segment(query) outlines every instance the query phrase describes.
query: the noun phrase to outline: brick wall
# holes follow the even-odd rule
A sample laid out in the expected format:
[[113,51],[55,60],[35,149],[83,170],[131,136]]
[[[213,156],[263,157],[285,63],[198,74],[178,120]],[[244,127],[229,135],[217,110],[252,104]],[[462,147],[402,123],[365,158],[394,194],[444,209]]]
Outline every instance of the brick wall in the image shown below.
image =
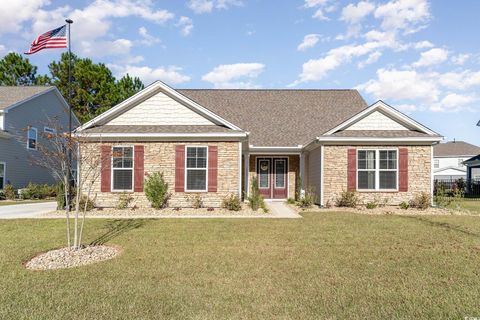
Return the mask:
[[[169,204],[170,207],[192,207],[191,202],[184,197],[187,195],[193,195],[198,193],[187,192],[175,193],[175,145],[182,144],[189,146],[197,145],[218,147],[218,161],[217,192],[200,192],[205,207],[220,207],[224,197],[231,193],[239,194],[239,170],[238,166],[239,156],[239,142],[210,142],[206,143],[184,142],[127,142],[123,143],[83,143],[82,150],[82,154],[96,155],[100,156],[100,145],[120,145],[125,146],[132,145],[144,145],[144,173],[163,172],[165,178],[169,185],[169,190],[172,194]],[[109,207],[113,207],[117,205],[121,192],[100,192],[100,177],[93,182],[93,190],[90,197],[95,200],[96,206]],[[132,203],[140,207],[149,207],[150,203],[143,192],[130,193],[134,199]],[[83,188],[86,194],[88,181]],[[97,172],[100,172],[100,167],[98,167]]]
[[[397,146],[395,147],[408,149],[408,192],[357,192],[364,203],[377,199],[381,201],[386,198],[389,200],[388,204],[397,205],[403,201],[407,202],[420,192],[426,192],[430,194],[431,190],[431,146]],[[379,146],[324,146],[324,204],[334,205],[336,200],[342,192],[347,190],[347,148],[392,148]]]

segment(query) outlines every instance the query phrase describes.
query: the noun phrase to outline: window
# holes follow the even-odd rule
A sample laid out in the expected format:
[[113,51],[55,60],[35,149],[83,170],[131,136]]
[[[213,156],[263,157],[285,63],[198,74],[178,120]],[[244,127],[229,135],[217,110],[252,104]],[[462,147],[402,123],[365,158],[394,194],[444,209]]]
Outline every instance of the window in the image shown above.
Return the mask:
[[113,188],[114,191],[133,191],[133,147],[113,147],[112,162]]
[[397,150],[359,150],[357,156],[357,189],[362,190],[397,190],[398,170]]
[[439,161],[440,160],[436,159],[434,161],[434,168],[439,168]]
[[282,159],[276,159],[274,160],[275,166],[275,188],[285,188],[285,180],[286,164],[286,160]]
[[52,128],[48,127],[44,127],[44,132],[47,133],[52,133],[52,134],[56,133],[56,130]]
[[259,166],[258,171],[258,178],[259,188],[264,189],[269,189],[270,187],[270,160],[268,159],[260,159],[258,163]]
[[5,178],[6,164],[4,162],[0,162],[0,190],[4,189],[5,183]]
[[29,127],[27,134],[27,140],[28,138],[27,144],[27,148],[29,149],[33,149],[33,150],[37,149],[37,129],[33,127]]
[[186,150],[186,191],[207,191],[207,147],[187,147]]

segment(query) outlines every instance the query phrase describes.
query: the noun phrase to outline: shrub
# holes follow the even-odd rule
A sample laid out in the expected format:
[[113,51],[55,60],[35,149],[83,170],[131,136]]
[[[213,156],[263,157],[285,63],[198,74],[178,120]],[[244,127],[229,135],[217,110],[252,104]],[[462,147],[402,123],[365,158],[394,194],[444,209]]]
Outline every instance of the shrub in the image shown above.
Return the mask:
[[15,200],[16,194],[15,196],[15,191],[12,185],[10,184],[6,184],[4,188],[4,195],[7,200]]
[[[93,210],[94,206],[94,202],[90,199],[88,199],[86,195],[82,195],[80,199],[80,203],[79,205],[80,211],[83,211],[85,208],[85,203],[86,205],[86,211],[90,211]],[[76,198],[75,196],[73,206],[75,206]]]
[[287,201],[288,204],[295,204],[296,202],[297,201],[293,198],[288,198]]
[[378,204],[376,201],[370,201],[372,202],[367,202],[366,204],[366,208],[369,209],[373,209],[377,208]]
[[55,197],[57,192],[55,185],[49,186],[51,185],[45,184],[35,184],[30,182],[23,190],[22,188],[21,195],[22,199],[44,199],[48,198]]
[[129,194],[125,192],[121,194],[120,194],[118,202],[116,206],[117,209],[126,209],[133,199],[133,197]]
[[239,197],[238,196],[238,195],[232,193],[224,198],[222,203],[222,207],[227,209],[231,211],[240,211],[241,209],[241,202]]
[[406,202],[404,201],[400,203],[399,207],[404,210],[406,210],[411,206]]
[[203,207],[203,200],[200,194],[198,192],[197,194],[189,195],[185,195],[186,200],[190,202],[191,202],[192,206],[194,209],[198,209]]
[[260,193],[258,186],[258,182],[257,177],[253,177],[251,181],[251,190],[250,194],[247,198],[249,205],[252,210],[256,211],[260,208],[264,209],[265,211],[266,206],[264,202],[264,199]]
[[413,198],[415,199],[410,200],[409,205],[411,207],[416,208],[422,210],[424,210],[430,207],[431,203],[431,198],[429,194],[425,192],[421,192],[423,193],[418,194]]
[[302,208],[309,208],[314,204],[316,199],[315,188],[312,186],[308,186],[305,191],[305,193],[303,197],[299,200],[299,206]]
[[164,179],[163,173],[156,172],[149,175],[145,180],[145,193],[147,198],[150,202],[153,208],[159,209],[161,208],[165,208],[171,195],[168,191],[168,183]]
[[343,191],[340,196],[336,200],[336,206],[341,207],[349,207],[353,208],[357,207],[360,201],[360,199],[356,193],[355,192],[347,191]]
[[299,172],[296,173],[295,190],[295,201],[299,201],[301,197],[302,182],[301,177],[299,173]]

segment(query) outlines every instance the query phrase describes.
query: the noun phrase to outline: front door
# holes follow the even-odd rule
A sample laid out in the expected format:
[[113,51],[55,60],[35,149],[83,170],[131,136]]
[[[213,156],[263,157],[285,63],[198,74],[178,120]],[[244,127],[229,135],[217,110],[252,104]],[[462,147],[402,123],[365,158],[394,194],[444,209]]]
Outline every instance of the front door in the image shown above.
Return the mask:
[[257,169],[258,185],[260,193],[265,199],[286,199],[288,196],[288,159],[280,157],[257,157]]

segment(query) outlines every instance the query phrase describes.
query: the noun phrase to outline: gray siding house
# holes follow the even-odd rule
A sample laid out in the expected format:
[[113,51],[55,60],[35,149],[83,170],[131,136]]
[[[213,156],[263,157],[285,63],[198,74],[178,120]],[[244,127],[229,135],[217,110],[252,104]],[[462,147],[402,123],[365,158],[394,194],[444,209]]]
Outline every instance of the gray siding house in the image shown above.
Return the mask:
[[[53,184],[55,180],[51,173],[46,169],[34,164],[34,160],[38,155],[37,145],[47,143],[43,133],[62,128],[68,131],[69,111],[68,104],[56,87],[48,86],[20,86],[16,87],[0,86],[0,190],[8,183],[12,184],[15,188],[24,188],[29,182],[36,183],[44,183]],[[71,122],[74,128],[80,124],[74,115]]]

